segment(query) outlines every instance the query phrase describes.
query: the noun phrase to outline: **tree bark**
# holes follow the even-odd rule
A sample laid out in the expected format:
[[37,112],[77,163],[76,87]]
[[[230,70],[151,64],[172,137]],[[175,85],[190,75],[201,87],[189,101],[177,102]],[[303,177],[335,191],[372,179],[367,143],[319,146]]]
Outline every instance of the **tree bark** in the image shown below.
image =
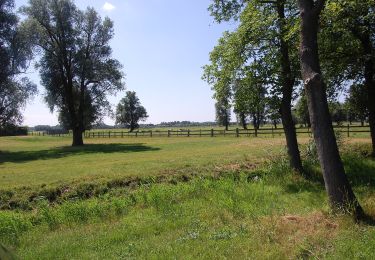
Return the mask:
[[292,96],[295,79],[293,75],[292,75],[290,58],[289,55],[289,48],[288,43],[284,40],[285,26],[285,1],[277,1],[277,9],[279,21],[279,25],[280,31],[279,35],[280,47],[281,74],[282,92],[282,97],[280,109],[282,121],[286,139],[287,149],[289,157],[290,163],[291,168],[298,172],[303,173],[303,168],[299,150],[298,145],[296,133],[295,126],[292,115],[291,106]]
[[[292,117],[290,103],[284,102],[281,103],[284,103],[281,107],[282,122],[285,134],[287,147],[287,151],[289,156],[290,165],[292,169],[299,172],[300,173],[304,173],[298,145],[295,127],[294,122]],[[284,97],[283,100],[284,101]]]
[[300,47],[300,58],[302,77],[304,82],[313,134],[316,145],[325,183],[325,187],[327,191],[331,207],[335,211],[353,212],[357,217],[363,215],[363,211],[353,192],[348,180],[340,157],[329,111],[326,93],[326,88],[322,77],[318,52],[318,40],[317,42],[319,23],[319,17],[326,0],[318,0],[315,2],[312,0],[298,0],[301,18]]
[[72,146],[82,146],[84,144],[83,141],[83,132],[81,128],[79,127],[75,128],[73,128],[73,141]]

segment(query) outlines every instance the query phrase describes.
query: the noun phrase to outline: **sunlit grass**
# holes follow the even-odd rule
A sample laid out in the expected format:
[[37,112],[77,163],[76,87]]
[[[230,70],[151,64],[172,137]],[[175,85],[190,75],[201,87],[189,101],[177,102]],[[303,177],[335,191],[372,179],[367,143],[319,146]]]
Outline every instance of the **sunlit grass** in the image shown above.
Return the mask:
[[[25,138],[2,138],[1,143],[0,176],[12,177],[6,189],[4,177],[0,177],[2,188],[24,197],[25,208],[20,205],[16,209],[0,211],[0,241],[15,252],[20,259],[120,259],[124,258],[179,259],[213,259],[220,258],[241,259],[245,258],[274,259],[324,258],[339,259],[355,258],[374,259],[375,230],[373,226],[355,222],[348,216],[334,216],[330,214],[324,187],[321,182],[304,179],[289,169],[282,138],[194,138],[100,139],[86,140],[87,146],[82,148],[69,148],[70,138],[29,137]],[[363,207],[371,216],[375,216],[375,161],[367,157],[369,139],[344,139],[343,157],[348,175]],[[59,199],[50,200],[60,182],[65,188]],[[305,164],[315,171],[319,179],[319,167],[305,157]],[[139,178],[133,183],[123,182],[129,178]],[[12,196],[9,202],[16,203],[18,196]],[[172,176],[159,181],[155,176]],[[300,139],[301,143],[307,143],[307,139]]]

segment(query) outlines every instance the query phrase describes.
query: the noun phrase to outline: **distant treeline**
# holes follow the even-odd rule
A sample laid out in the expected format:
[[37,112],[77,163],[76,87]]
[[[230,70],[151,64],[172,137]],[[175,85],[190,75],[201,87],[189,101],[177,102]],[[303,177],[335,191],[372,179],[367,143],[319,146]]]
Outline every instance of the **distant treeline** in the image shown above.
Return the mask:
[[0,127],[0,136],[17,136],[28,135],[28,128],[26,127],[21,127],[13,125],[5,125],[7,126]]

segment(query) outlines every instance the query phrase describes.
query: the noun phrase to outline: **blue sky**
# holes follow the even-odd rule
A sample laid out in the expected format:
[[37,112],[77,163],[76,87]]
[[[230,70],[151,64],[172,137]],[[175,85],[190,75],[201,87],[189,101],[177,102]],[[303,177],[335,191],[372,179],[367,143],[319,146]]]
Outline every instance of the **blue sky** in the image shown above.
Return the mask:
[[[202,66],[208,63],[209,53],[217,42],[223,31],[234,27],[234,24],[216,24],[210,16],[207,10],[211,0],[76,0],[77,6],[82,9],[92,5],[103,17],[108,15],[115,23],[115,36],[111,43],[113,50],[113,56],[123,64],[126,75],[126,81],[127,89],[136,91],[142,103],[150,114],[147,122],[156,123],[163,121],[185,120],[196,121],[213,121],[215,116],[213,94],[208,85],[201,80]],[[57,125],[57,116],[50,113],[47,107],[42,100],[44,89],[40,86],[38,73],[32,68],[29,75],[32,80],[39,85],[39,95],[26,107],[24,124],[31,126],[42,124]],[[111,104],[116,105],[126,92],[122,92],[109,98]],[[25,4],[28,0],[16,0],[17,8]],[[113,119],[106,118],[105,122],[113,125]]]

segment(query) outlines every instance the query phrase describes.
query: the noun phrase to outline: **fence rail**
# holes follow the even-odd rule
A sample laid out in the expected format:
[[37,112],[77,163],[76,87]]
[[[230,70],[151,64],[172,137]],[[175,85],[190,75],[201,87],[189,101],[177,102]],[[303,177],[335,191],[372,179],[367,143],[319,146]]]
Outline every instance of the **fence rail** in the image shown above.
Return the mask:
[[[227,130],[211,129],[198,129],[190,130],[192,129],[169,130],[147,130],[128,132],[130,131],[118,131],[114,130],[98,131],[99,130],[85,131],[83,135],[86,138],[114,138],[137,137],[207,137],[230,136],[236,137],[245,136],[249,137],[268,136],[280,136],[284,134],[284,128],[277,128],[271,127],[273,128],[247,129],[239,129],[239,128]],[[357,133],[370,133],[369,126],[345,125],[347,126],[334,126],[335,131],[344,134],[348,137]],[[72,135],[71,131],[66,132],[29,132],[29,135],[36,136],[52,136],[59,137]],[[311,128],[307,127],[296,128],[297,134],[304,134],[311,135]]]

